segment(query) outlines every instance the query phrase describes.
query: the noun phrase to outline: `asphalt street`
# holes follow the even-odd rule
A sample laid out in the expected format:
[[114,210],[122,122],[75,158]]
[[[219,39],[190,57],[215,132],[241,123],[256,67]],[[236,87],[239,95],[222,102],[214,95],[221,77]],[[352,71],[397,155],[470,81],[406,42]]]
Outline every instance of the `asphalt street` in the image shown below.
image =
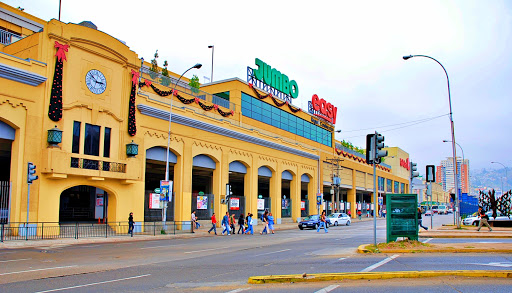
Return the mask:
[[[331,227],[328,233],[297,229],[278,232],[272,235],[248,235],[214,236],[197,238],[64,246],[54,245],[37,249],[33,248],[0,250],[0,292],[97,292],[101,291],[122,292],[158,292],[209,291],[228,292],[235,290],[252,292],[283,291],[283,287],[276,285],[247,285],[248,277],[258,275],[345,272],[433,270],[506,270],[512,268],[512,256],[508,254],[372,254],[366,255],[356,254],[356,248],[361,244],[373,242],[373,221],[354,223],[350,226]],[[297,292],[317,292],[330,284],[289,284],[284,291]],[[385,241],[385,220],[378,220],[377,242]],[[512,282],[492,282],[495,289],[509,288],[502,292],[512,291]],[[333,293],[351,289],[344,283],[330,283]],[[435,216],[435,225],[450,221],[450,216]],[[462,287],[475,288],[462,278],[458,279]],[[438,288],[440,292],[457,292],[445,290],[442,279]],[[478,239],[456,239],[456,241],[477,241]],[[506,239],[492,239],[491,241],[510,241]],[[432,242],[444,239],[423,239]],[[395,286],[394,282],[388,281],[389,286]],[[362,286],[353,281],[355,288]],[[376,286],[380,290],[388,287]]]

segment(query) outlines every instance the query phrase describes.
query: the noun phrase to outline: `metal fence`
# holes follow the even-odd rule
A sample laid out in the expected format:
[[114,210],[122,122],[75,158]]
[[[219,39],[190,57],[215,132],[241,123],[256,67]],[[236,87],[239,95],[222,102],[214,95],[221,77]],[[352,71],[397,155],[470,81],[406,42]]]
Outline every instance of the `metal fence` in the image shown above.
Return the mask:
[[[65,223],[45,222],[31,223],[18,223],[0,224],[0,242],[15,240],[38,240],[51,239],[74,238],[74,239],[99,237],[103,238],[129,236],[128,232],[129,226],[128,222],[119,222],[104,224],[76,222],[74,223]],[[191,221],[171,222],[146,222],[134,224],[134,235],[140,235],[153,236],[165,234],[182,234],[191,232]]]
[[22,37],[16,34],[0,29],[0,44],[6,45],[6,46],[19,40],[23,38]]
[[10,205],[9,207],[10,199],[11,185],[9,181],[0,181],[0,223],[4,224],[8,222],[9,220],[9,215]]

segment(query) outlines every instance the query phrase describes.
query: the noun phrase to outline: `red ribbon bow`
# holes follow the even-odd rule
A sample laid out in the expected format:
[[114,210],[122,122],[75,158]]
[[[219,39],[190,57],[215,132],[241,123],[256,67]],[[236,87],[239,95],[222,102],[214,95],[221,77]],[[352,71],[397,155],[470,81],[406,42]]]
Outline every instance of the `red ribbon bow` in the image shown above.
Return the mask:
[[139,72],[132,69],[131,68],[132,79],[132,83],[133,85],[137,85],[139,77]]
[[218,109],[218,105],[214,104],[214,109],[218,110],[216,109]]
[[178,95],[178,91],[177,90],[173,90],[173,95],[177,97]]
[[55,55],[58,59],[60,61],[65,60],[67,61],[66,57],[65,52],[68,52],[69,45],[60,44],[58,41],[55,41],[55,43],[54,47],[58,49],[56,55]]
[[197,98],[194,98],[195,103],[199,103],[199,98],[195,97]]
[[151,86],[152,82],[151,81],[146,79],[145,81],[145,85],[147,86]]

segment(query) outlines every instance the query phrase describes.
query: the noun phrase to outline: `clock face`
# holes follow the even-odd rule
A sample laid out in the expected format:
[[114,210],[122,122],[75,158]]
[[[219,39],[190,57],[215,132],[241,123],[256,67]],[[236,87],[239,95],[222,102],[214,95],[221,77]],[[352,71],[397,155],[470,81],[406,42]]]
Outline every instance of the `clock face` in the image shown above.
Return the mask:
[[103,93],[106,89],[107,84],[106,83],[106,79],[104,75],[99,71],[95,69],[93,69],[88,72],[85,77],[86,84],[89,90],[93,93],[98,95]]

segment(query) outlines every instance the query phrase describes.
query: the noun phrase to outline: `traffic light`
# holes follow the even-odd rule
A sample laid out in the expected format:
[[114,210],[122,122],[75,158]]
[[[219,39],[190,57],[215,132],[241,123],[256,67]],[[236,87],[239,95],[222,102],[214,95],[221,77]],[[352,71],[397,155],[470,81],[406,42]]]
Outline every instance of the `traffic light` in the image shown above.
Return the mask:
[[429,182],[435,182],[435,165],[427,165],[426,168],[426,181]]
[[411,160],[410,165],[410,175],[411,183],[414,178],[419,176],[419,172],[417,172],[417,163],[413,163]]
[[375,140],[375,134],[368,134],[366,137],[366,163],[369,164],[373,164],[373,162],[375,158],[375,148],[374,150],[375,143],[374,138]]
[[381,162],[381,158],[386,157],[388,154],[387,150],[382,150],[384,147],[384,136],[376,132],[375,135],[375,144],[376,148],[375,153],[375,162],[373,163],[380,164]]
[[36,172],[36,165],[30,162],[28,162],[27,183],[31,184],[33,181],[38,179],[38,176],[33,174],[37,173]]

